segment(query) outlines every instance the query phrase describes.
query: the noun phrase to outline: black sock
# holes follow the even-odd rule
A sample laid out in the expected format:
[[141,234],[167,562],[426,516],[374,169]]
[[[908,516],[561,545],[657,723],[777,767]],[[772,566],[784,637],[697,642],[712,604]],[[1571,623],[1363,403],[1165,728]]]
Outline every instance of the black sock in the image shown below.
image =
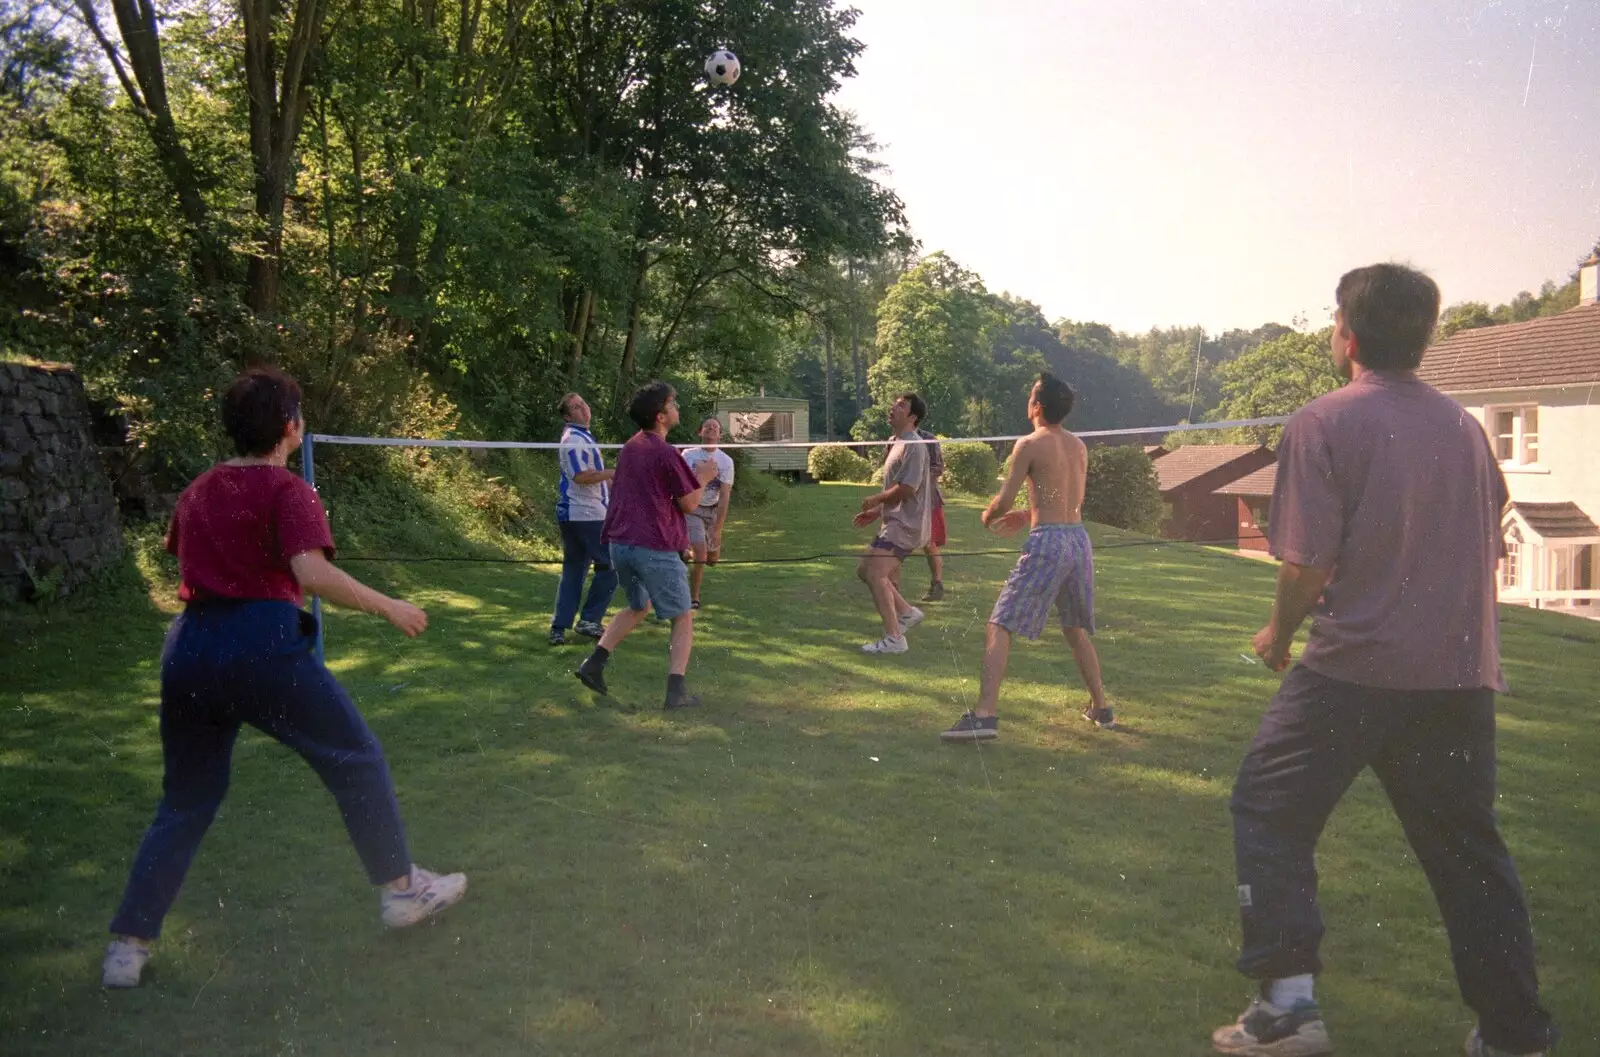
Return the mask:
[[610,651],[601,646],[596,645],[590,659],[602,667],[606,665],[610,656]]
[[680,674],[669,674],[668,679],[667,692],[669,696],[684,694],[686,689],[685,682],[685,676]]

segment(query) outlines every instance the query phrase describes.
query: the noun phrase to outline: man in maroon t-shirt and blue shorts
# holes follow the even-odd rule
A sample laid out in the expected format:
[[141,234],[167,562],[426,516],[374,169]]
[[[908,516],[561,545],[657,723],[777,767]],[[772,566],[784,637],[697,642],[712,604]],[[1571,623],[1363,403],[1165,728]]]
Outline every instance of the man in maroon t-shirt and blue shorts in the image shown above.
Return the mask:
[[672,622],[670,663],[665,708],[671,710],[698,705],[701,699],[686,692],[685,676],[693,641],[693,614],[687,571],[681,555],[689,545],[684,515],[697,509],[705,484],[718,473],[715,461],[702,462],[698,472],[691,469],[679,451],[666,441],[667,432],[680,421],[674,390],[664,382],[654,381],[635,392],[628,414],[640,429],[619,451],[602,538],[626,595],[627,607],[613,617],[596,648],[574,673],[586,686],[600,694],[608,693],[603,673],[612,652],[648,614],[653,604],[658,615]]
[[1215,1050],[1252,1057],[1310,1057],[1333,1049],[1312,992],[1324,927],[1316,899],[1315,844],[1334,808],[1361,771],[1373,768],[1439,903],[1461,995],[1479,1017],[1465,1044],[1468,1057],[1544,1054],[1558,1035],[1539,999],[1529,915],[1520,881],[1495,821],[1495,693],[1506,689],[1499,660],[1496,584],[1506,486],[1481,425],[1457,403],[1415,376],[1437,321],[1440,297],[1434,281],[1410,268],[1381,263],[1349,272],[1338,282],[1331,358],[1350,383],[1305,405],[1289,419],[1281,441],[1269,521],[1270,552],[1282,562],[1270,621],[1254,638],[1255,651],[1274,672],[1286,669],[1293,637],[1307,615],[1313,619],[1304,654],[1284,678],[1240,767],[1231,802],[1243,943],[1237,969],[1260,984],[1260,992],[1239,1019],[1212,1034]]

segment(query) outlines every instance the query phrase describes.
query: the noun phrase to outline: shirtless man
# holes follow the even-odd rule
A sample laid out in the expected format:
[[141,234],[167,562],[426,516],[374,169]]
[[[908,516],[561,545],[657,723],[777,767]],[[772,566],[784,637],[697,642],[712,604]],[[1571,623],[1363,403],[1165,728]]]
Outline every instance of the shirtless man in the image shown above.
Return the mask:
[[[946,742],[990,740],[998,735],[997,696],[1004,679],[1013,633],[1035,640],[1043,630],[1050,605],[1055,604],[1066,639],[1092,699],[1082,716],[1103,730],[1114,727],[1113,711],[1106,703],[1097,655],[1090,637],[1093,631],[1093,569],[1091,544],[1080,518],[1088,463],[1085,443],[1060,425],[1072,408],[1074,393],[1068,383],[1042,372],[1030,395],[1027,413],[1036,430],[1015,444],[1004,487],[980,517],[985,527],[1003,536],[1015,535],[1031,518],[1031,529],[1020,558],[1004,586],[989,620],[978,705],[940,735]],[[1029,511],[1011,510],[1025,479],[1028,487]]]

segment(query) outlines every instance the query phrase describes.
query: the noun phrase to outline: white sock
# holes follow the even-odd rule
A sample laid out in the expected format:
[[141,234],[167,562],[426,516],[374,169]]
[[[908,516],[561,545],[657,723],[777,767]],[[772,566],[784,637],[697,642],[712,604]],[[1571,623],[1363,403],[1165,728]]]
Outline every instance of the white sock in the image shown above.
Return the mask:
[[1314,1004],[1313,990],[1314,976],[1308,973],[1286,978],[1272,980],[1269,985],[1268,1001],[1274,1006],[1286,1010],[1294,1008],[1298,1003]]

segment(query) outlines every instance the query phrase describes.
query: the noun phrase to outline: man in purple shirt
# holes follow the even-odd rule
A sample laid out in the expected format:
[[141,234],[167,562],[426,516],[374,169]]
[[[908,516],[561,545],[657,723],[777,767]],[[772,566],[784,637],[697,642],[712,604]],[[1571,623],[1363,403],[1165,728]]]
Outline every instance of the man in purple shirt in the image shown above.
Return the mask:
[[1558,1034],[1539,1000],[1529,917],[1520,882],[1495,820],[1495,692],[1505,690],[1498,654],[1496,572],[1507,489],[1482,427],[1460,405],[1414,376],[1439,317],[1439,290],[1430,277],[1394,264],[1378,264],[1347,273],[1337,287],[1331,358],[1350,383],[1307,404],[1288,420],[1280,446],[1268,531],[1271,553],[1282,561],[1270,622],[1254,637],[1255,651],[1274,672],[1287,668],[1293,636],[1308,615],[1313,620],[1305,650],[1276,693],[1240,768],[1231,801],[1243,943],[1237,969],[1260,983],[1260,993],[1236,1022],[1212,1034],[1216,1051],[1258,1057],[1304,1057],[1332,1051],[1312,990],[1323,926],[1316,900],[1315,844],[1337,802],[1365,767],[1375,771],[1432,886],[1446,927],[1460,993],[1479,1018],[1465,1045],[1469,1057],[1543,1054]]
[[686,567],[680,554],[688,547],[685,514],[697,508],[706,482],[718,472],[715,462],[703,463],[697,475],[665,437],[680,419],[674,390],[664,382],[654,380],[633,394],[628,414],[640,429],[620,450],[611,484],[611,496],[602,531],[602,543],[609,546],[611,561],[626,595],[627,607],[612,619],[593,652],[574,673],[587,687],[603,695],[608,693],[603,673],[612,652],[647,616],[653,603],[658,614],[672,623],[669,672],[665,708],[671,710],[698,705],[701,699],[686,692],[685,677],[693,640],[693,614]]

